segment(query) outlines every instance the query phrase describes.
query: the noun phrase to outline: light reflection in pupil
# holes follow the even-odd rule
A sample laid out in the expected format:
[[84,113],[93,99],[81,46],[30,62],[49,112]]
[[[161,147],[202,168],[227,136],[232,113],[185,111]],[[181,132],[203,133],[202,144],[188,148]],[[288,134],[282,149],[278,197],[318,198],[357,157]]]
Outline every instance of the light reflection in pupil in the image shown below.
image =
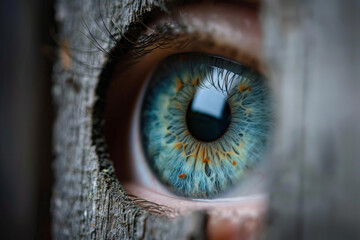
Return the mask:
[[[191,135],[195,138],[200,141],[209,142],[214,141],[221,137],[226,131],[231,121],[231,113],[229,105],[225,102],[224,102],[219,119],[209,112],[204,112],[199,112],[193,109],[194,101],[191,101],[187,109],[186,116],[186,123],[189,131]],[[207,104],[206,102],[202,104]]]

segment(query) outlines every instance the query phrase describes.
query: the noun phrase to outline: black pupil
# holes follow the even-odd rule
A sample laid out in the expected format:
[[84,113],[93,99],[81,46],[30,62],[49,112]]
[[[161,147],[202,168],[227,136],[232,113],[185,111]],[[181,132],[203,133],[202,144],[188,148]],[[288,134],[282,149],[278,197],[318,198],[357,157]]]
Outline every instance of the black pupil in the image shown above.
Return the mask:
[[191,101],[187,108],[186,117],[186,121],[188,129],[192,136],[200,141],[209,142],[213,141],[221,137],[226,131],[230,123],[231,119],[231,112],[228,104],[226,103],[220,117],[216,118],[211,115],[205,113],[201,113],[194,111],[192,107],[194,101]]

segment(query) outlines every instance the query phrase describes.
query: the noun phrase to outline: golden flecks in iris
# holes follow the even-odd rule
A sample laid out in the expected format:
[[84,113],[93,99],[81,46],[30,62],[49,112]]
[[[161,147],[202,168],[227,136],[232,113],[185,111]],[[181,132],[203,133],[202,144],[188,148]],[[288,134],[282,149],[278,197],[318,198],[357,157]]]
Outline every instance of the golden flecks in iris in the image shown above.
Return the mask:
[[173,103],[175,108],[181,111],[183,110],[183,105],[181,103],[177,102],[174,101]]
[[[228,152],[224,152],[223,150],[219,149],[211,149],[211,147],[207,145],[205,145],[201,143],[197,143],[191,150],[186,148],[189,146],[187,145],[183,142],[179,141],[174,144],[174,149],[178,150],[182,150],[182,155],[184,158],[193,157],[195,161],[198,161],[204,163],[210,163],[210,161],[208,157],[210,152],[211,153],[212,153],[219,157],[220,160],[225,160],[230,158],[234,155],[239,155],[239,154],[234,151],[236,150],[232,150]],[[172,133],[168,130],[167,131],[168,133],[174,135],[178,140],[178,136],[176,134]],[[242,148],[242,144],[240,141],[239,144],[236,148],[238,149]],[[218,165],[218,161],[215,161],[215,164]],[[241,152],[240,154],[241,157]]]
[[175,145],[175,149],[178,150],[180,150],[183,146],[184,144],[181,142],[177,142]]
[[242,142],[239,142],[239,145],[237,147],[238,149],[242,148]]
[[199,81],[198,78],[194,78],[192,82],[191,81],[191,86],[192,84],[195,88],[197,86]]
[[245,83],[241,83],[238,87],[238,89],[240,92],[244,92],[246,88],[246,84]]
[[202,158],[203,159],[207,158],[207,148],[205,147],[203,147],[200,152],[200,157],[199,155],[200,159]]
[[251,86],[247,86],[246,83],[242,83],[238,86],[238,90],[242,93],[246,90],[249,92],[253,91],[252,90],[252,87]]
[[205,158],[201,161],[204,163],[209,163],[211,161],[209,159]]
[[182,82],[178,77],[176,80],[176,90],[179,91],[183,88],[183,86]]
[[232,164],[234,167],[236,165],[236,161],[233,161]]
[[179,173],[178,178],[183,178],[183,180],[186,176],[186,174],[184,173],[181,174],[180,175]]
[[251,108],[246,108],[245,110],[248,117],[251,111]]
[[182,153],[183,157],[186,157],[184,158],[188,157],[186,154],[185,150],[186,146],[183,142],[177,142],[175,145],[175,149],[178,150],[180,150],[182,147]]
[[169,134],[173,135],[177,140],[178,138],[178,136],[170,131],[171,130],[166,129],[166,133]]
[[230,156],[235,154],[236,156],[236,154],[233,150],[229,152],[223,152],[220,150],[214,150],[215,153],[222,159],[227,159],[228,155],[230,158]]

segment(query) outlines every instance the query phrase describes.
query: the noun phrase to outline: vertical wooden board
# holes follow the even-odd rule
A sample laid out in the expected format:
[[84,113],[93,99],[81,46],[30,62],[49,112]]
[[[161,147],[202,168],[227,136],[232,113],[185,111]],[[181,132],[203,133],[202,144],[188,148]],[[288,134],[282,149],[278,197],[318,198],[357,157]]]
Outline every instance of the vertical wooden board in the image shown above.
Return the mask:
[[53,165],[55,181],[53,191],[51,207],[52,217],[52,231],[54,239],[174,239],[204,238],[204,232],[206,216],[202,212],[198,212],[172,220],[167,218],[154,215],[138,206],[135,202],[130,199],[116,178],[112,162],[109,160],[104,137],[100,129],[93,129],[93,126],[103,126],[103,119],[94,117],[95,104],[103,101],[96,90],[104,67],[109,61],[108,52],[115,46],[115,42],[111,38],[108,30],[119,40],[128,28],[130,23],[136,19],[141,19],[143,14],[164,3],[164,1],[126,1],[108,0],[104,1],[94,0],[58,0],[56,7],[56,19],[59,24],[59,59],[54,67],[53,80],[53,92],[54,100],[57,106],[57,116],[54,127],[54,150],[55,160]]
[[264,48],[276,100],[277,124],[273,139],[269,163],[270,173],[270,203],[268,227],[266,236],[270,239],[360,239],[360,233],[360,140],[360,83],[359,79],[360,73],[360,20],[359,16],[360,6],[358,1],[315,0],[301,1],[265,0],[262,21],[264,28]]

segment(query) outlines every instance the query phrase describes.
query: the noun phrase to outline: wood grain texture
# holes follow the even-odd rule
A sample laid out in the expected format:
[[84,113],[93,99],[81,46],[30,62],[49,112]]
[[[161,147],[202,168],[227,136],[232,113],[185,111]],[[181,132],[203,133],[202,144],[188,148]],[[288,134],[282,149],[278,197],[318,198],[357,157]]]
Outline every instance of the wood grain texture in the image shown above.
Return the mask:
[[[56,7],[56,19],[59,24],[60,58],[54,67],[53,82],[53,94],[57,107],[57,118],[54,128],[54,147],[55,161],[53,166],[55,174],[55,183],[53,188],[52,205],[52,230],[54,239],[200,239],[204,238],[204,232],[206,216],[201,212],[195,212],[189,215],[170,220],[165,217],[156,216],[141,208],[130,199],[115,177],[113,165],[109,160],[104,139],[102,133],[103,120],[94,110],[94,104],[103,104],[102,96],[96,95],[102,91],[96,89],[100,78],[108,77],[110,73],[102,73],[101,69],[110,61],[107,53],[114,47],[115,43],[107,31],[111,31],[117,40],[121,40],[121,34],[127,30],[131,22],[141,19],[142,15],[156,7],[164,8],[162,1],[138,1],[58,0]],[[93,126],[98,127],[92,134]]]
[[277,105],[277,125],[272,143],[272,150],[270,158],[270,204],[267,239],[360,239],[360,193],[359,189],[360,179],[360,80],[360,32],[359,1],[283,0],[265,0],[262,20],[265,34],[264,47]]
[[[262,20],[264,32],[264,47],[267,64],[270,70],[270,79],[276,99],[277,123],[274,134],[269,160],[269,171],[270,207],[266,238],[271,239],[360,239],[360,193],[358,189],[360,182],[360,93],[360,69],[360,32],[359,1],[313,0],[264,0]],[[62,57],[54,67],[54,80],[53,93],[57,108],[57,119],[54,127],[55,181],[52,200],[53,232],[54,239],[199,239],[204,238],[204,228],[206,221],[206,214],[199,212],[172,220],[154,215],[135,204],[127,195],[116,179],[113,166],[108,157],[105,141],[102,136],[103,121],[101,115],[104,93],[111,70],[103,67],[112,65],[106,52],[112,50],[115,44],[107,31],[113,32],[115,40],[121,40],[121,34],[127,31],[131,22],[136,21],[155,7],[165,9],[168,3],[164,1],[114,1],[58,0],[56,17],[60,25],[59,37],[61,44],[59,56],[69,54],[72,58]],[[99,79],[104,80],[98,87]]]

